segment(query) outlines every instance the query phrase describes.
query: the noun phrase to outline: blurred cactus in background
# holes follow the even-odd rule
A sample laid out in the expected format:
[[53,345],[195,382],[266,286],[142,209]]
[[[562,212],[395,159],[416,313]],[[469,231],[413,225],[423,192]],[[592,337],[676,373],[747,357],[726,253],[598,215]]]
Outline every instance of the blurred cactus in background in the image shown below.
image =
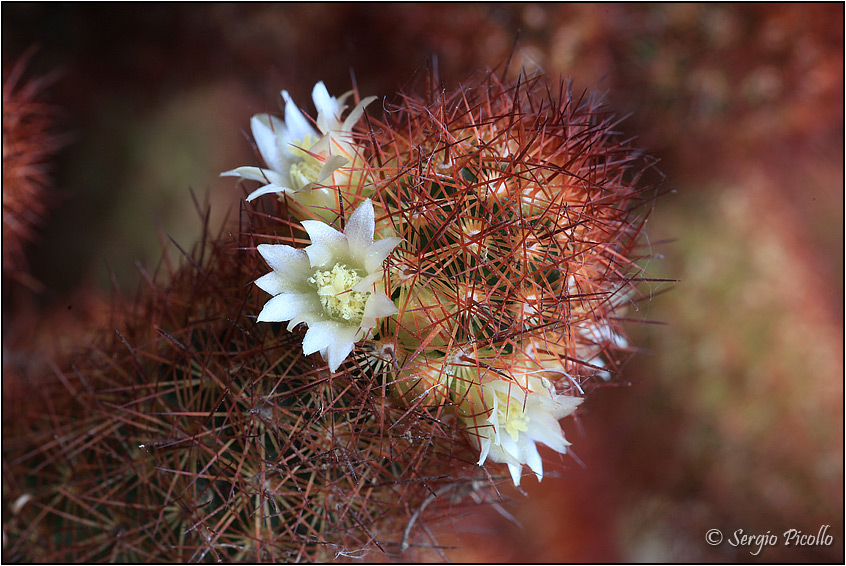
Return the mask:
[[25,247],[36,238],[35,234],[51,205],[56,199],[55,191],[50,189],[49,162],[62,143],[55,130],[55,108],[43,101],[43,91],[50,78],[31,79],[27,81],[23,78],[29,56],[20,58],[3,79],[3,180],[2,198],[3,277],[36,290],[41,286],[31,275]]

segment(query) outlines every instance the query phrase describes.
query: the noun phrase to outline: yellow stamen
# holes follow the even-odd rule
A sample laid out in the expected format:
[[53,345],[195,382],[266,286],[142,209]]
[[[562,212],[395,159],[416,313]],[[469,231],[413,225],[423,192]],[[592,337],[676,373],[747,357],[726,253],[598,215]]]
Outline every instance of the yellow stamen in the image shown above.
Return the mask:
[[290,166],[290,176],[294,190],[299,190],[311,183],[317,182],[322,165],[321,161],[314,157],[309,151],[314,145],[319,140],[310,134],[306,134],[303,140],[293,142],[290,148],[290,152],[301,159]]
[[342,264],[337,264],[330,270],[319,270],[307,281],[316,286],[318,295],[325,312],[334,320],[341,322],[361,322],[369,292],[352,291],[352,289],[362,278],[354,269]]
[[497,392],[498,401],[502,408],[499,417],[500,424],[504,425],[505,429],[515,442],[518,440],[519,433],[527,430],[527,424],[529,419],[524,410],[523,406],[514,399],[501,392]]

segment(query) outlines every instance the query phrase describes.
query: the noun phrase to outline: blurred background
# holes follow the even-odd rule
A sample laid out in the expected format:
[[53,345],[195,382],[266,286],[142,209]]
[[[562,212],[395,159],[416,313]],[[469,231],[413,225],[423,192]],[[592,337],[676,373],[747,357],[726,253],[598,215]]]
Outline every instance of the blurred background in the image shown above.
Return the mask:
[[[48,210],[26,256],[36,286],[3,281],[4,357],[45,355],[56,341],[74,342],[68,327],[104,316],[100,307],[113,293],[134,294],[142,278],[135,263],[155,267],[168,236],[189,250],[202,231],[192,196],[211,203],[211,230],[236,215],[243,192],[218,172],[259,161],[248,138],[249,118],[257,112],[280,112],[279,90],[285,88],[308,113],[312,85],[322,79],[335,95],[349,89],[353,76],[361,95],[392,95],[434,64],[450,88],[475,71],[503,64],[513,52],[512,66],[572,78],[574,88],[607,91],[607,103],[619,116],[629,116],[619,127],[660,160],[668,192],[657,204],[646,230],[658,257],[648,265],[651,276],[680,280],[668,294],[656,283],[654,300],[632,316],[662,323],[629,326],[631,342],[643,350],[626,366],[622,380],[594,392],[566,428],[576,458],[548,454],[549,474],[540,485],[526,477],[524,491],[502,488],[510,518],[493,508],[440,525],[447,558],[458,561],[679,561],[843,561],[843,197],[843,20],[843,4],[683,4],[637,5],[485,4],[131,5],[127,4],[2,4],[3,77],[32,48],[24,78],[50,77],[40,96],[55,109],[54,123],[63,140],[50,164],[51,186],[44,198]],[[832,545],[755,547],[706,544],[705,532],[783,535],[790,528],[814,535],[828,524]]]

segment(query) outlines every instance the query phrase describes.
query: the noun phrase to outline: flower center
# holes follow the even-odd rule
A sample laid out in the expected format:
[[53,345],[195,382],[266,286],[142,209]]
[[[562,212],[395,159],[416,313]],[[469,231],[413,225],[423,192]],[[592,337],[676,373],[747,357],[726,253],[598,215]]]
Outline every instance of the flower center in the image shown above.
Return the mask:
[[332,319],[341,322],[349,322],[360,323],[363,316],[366,302],[370,293],[351,290],[362,278],[354,269],[342,264],[337,264],[329,270],[318,270],[307,280],[317,288],[317,292],[324,310]]
[[290,176],[294,190],[299,190],[308,185],[317,181],[322,167],[322,163],[308,152],[318,140],[314,138],[311,134],[307,134],[302,141],[293,142],[290,148],[290,152],[301,159],[290,165]]
[[321,165],[319,161],[310,156],[306,156],[302,161],[292,164],[290,170],[291,180],[295,190],[299,190],[311,183],[317,182],[321,168]]
[[529,419],[521,404],[514,399],[501,392],[497,392],[498,401],[502,407],[499,417],[498,415],[499,424],[503,425],[505,429],[515,442],[518,440],[519,433],[528,429],[527,424]]

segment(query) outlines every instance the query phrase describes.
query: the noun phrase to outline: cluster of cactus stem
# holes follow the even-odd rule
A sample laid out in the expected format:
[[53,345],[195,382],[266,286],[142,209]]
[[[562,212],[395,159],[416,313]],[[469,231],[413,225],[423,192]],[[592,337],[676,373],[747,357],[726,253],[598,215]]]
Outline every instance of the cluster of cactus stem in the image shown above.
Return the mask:
[[[514,416],[502,422],[515,439],[525,428],[530,394],[542,392],[543,402],[572,411],[595,380],[610,379],[628,349],[621,326],[625,308],[639,300],[640,233],[654,196],[639,181],[652,163],[615,131],[613,118],[592,95],[577,96],[562,82],[554,92],[542,76],[510,81],[488,72],[450,93],[430,82],[421,97],[405,94],[385,103],[383,118],[364,113],[351,130],[345,166],[323,176],[315,193],[269,195],[243,206],[237,229],[209,234],[178,270],[148,276],[139,298],[120,308],[98,342],[52,365],[48,376],[16,371],[4,399],[3,553],[10,560],[81,561],[307,561],[352,558],[438,558],[436,521],[451,511],[497,499],[492,486],[509,478],[500,458],[479,467],[480,451],[491,450],[490,415],[499,409]],[[381,317],[334,372],[319,354],[303,354],[304,327],[255,321],[268,295],[250,284],[268,271],[256,249],[261,243],[301,248],[309,241],[301,222],[312,218],[342,230],[353,210],[372,201],[376,239],[400,239],[385,261],[381,287],[398,312]],[[305,150],[322,164],[329,159]]]
[[[391,227],[405,242],[393,259],[393,291],[402,315],[388,322],[385,334],[394,338],[400,361],[399,374],[454,402],[480,383],[477,373],[489,373],[491,378],[518,381],[514,376],[533,372],[553,381],[558,390],[581,394],[584,380],[593,376],[610,377],[605,364],[626,348],[619,319],[628,304],[639,298],[636,287],[640,270],[635,250],[645,213],[637,207],[648,203],[632,175],[642,158],[612,132],[611,116],[601,113],[595,99],[574,99],[568,89],[553,97],[539,77],[523,82],[503,84],[488,74],[480,88],[464,89],[429,100],[406,98],[395,108],[389,108],[387,125],[371,121],[372,150],[380,178],[378,196]],[[469,380],[456,377],[469,372]]]
[[55,109],[43,101],[43,92],[50,79],[43,77],[26,81],[23,77],[27,67],[28,57],[24,55],[12,68],[3,81],[3,135],[2,156],[3,160],[2,223],[3,251],[2,265],[4,278],[37,290],[41,286],[30,273],[26,249],[44,221],[52,195],[49,188],[48,167],[49,160],[63,142],[55,132]]

